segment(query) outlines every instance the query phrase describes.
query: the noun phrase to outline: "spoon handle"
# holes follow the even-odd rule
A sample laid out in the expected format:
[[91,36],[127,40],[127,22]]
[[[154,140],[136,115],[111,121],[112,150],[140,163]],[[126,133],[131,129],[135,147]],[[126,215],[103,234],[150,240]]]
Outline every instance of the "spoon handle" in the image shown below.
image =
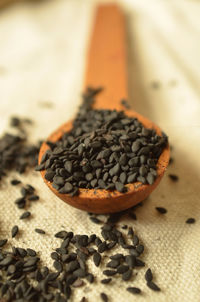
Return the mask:
[[96,88],[101,86],[105,89],[97,96],[94,106],[96,108],[104,108],[122,110],[123,108],[120,103],[121,99],[127,99],[128,95],[127,81],[126,58],[125,23],[125,19],[123,14],[119,7],[115,4],[107,4],[103,5],[99,5],[97,9],[93,31],[88,53],[87,63],[86,67],[85,86],[86,87],[90,86]]

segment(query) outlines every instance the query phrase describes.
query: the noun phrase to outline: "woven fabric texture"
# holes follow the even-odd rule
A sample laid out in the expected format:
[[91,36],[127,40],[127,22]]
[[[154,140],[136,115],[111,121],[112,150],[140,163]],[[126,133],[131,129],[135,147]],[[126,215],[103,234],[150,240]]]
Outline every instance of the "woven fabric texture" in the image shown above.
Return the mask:
[[[200,206],[199,202],[200,166],[199,152],[200,142],[200,91],[199,86],[200,72],[198,67],[200,63],[199,55],[200,5],[199,1],[170,1],[127,0],[119,2],[127,15],[130,101],[132,108],[156,122],[169,135],[174,163],[170,165],[160,185],[136,212],[138,220],[134,221],[124,216],[119,223],[119,227],[125,224],[133,227],[145,246],[143,258],[147,267],[135,270],[133,279],[126,283],[115,277],[110,285],[103,285],[99,282],[103,276],[102,271],[89,263],[97,281],[75,291],[70,301],[79,301],[83,295],[90,301],[100,301],[99,293],[104,292],[109,296],[109,302],[139,301],[158,302],[200,302],[199,284],[200,280],[200,243],[199,239],[200,227]],[[88,0],[27,1],[4,8],[0,14],[0,133],[10,130],[8,126],[9,118],[14,115],[32,119],[35,124],[27,126],[31,142],[45,138],[61,124],[74,116],[80,103],[86,51],[96,1]],[[73,208],[62,202],[46,187],[39,173],[32,171],[20,177],[12,172],[0,184],[0,238],[9,238],[8,247],[13,245],[32,248],[38,251],[43,263],[52,268],[50,254],[60,243],[59,239],[54,238],[54,234],[61,229],[81,234],[100,234],[100,227],[91,222],[87,213]],[[28,221],[19,220],[22,210],[17,209],[14,200],[20,196],[19,187],[12,187],[8,184],[13,177],[17,177],[25,184],[29,183],[34,185],[40,197],[39,201],[32,204],[31,208],[32,218]],[[145,285],[144,274],[149,266],[152,270],[156,283],[161,287],[161,293],[153,292]],[[127,286],[135,286],[141,288],[143,294],[137,297],[125,291]],[[11,227],[16,224],[20,227],[20,236],[11,240]],[[167,215],[159,215],[155,209],[158,205],[168,209]],[[179,182],[172,182],[168,176],[170,172],[179,175]],[[46,230],[46,235],[42,236],[34,232],[35,227]],[[190,217],[196,218],[196,223],[190,226],[184,222]]]

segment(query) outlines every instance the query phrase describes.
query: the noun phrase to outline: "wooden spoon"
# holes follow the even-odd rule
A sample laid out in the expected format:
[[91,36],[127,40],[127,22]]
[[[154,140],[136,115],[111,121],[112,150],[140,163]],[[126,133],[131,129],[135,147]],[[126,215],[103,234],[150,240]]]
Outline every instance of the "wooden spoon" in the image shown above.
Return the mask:
[[[100,86],[106,88],[97,97],[93,108],[104,108],[120,110],[124,110],[120,102],[121,99],[127,99],[128,95],[127,84],[126,56],[125,23],[124,17],[117,5],[113,4],[107,5],[100,5],[97,10],[97,14],[95,19],[95,23],[88,55],[88,60],[85,81],[85,87],[90,86],[96,88]],[[156,187],[160,181],[168,164],[169,158],[169,146],[167,146],[161,154],[157,164],[157,172],[158,176],[152,185],[145,185],[139,182],[127,185],[128,190],[125,194],[117,191],[113,191],[89,189],[80,189],[80,195],[72,197],[67,194],[60,194],[53,188],[51,183],[44,178],[45,171],[40,172],[44,181],[51,190],[61,199],[72,206],[89,212],[98,213],[108,213],[121,211],[130,208],[146,198]],[[125,110],[126,114],[131,117],[135,117],[147,128],[154,128],[159,135],[161,135],[161,131],[159,127],[149,120],[136,112],[132,110]],[[69,131],[72,127],[72,123],[70,120],[48,137],[49,141],[55,142],[61,138],[64,132]],[[43,155],[49,147],[46,143],[43,143],[40,150],[39,157],[39,164]]]

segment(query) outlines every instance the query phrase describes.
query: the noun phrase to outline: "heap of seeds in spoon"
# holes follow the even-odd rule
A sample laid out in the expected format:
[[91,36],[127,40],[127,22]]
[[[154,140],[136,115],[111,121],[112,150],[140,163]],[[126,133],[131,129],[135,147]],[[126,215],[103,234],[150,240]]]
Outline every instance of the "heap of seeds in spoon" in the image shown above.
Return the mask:
[[167,146],[168,138],[164,133],[160,137],[154,129],[147,129],[141,124],[137,118],[129,117],[122,111],[110,110],[105,109],[97,110],[92,108],[95,96],[100,90],[89,89],[83,96],[83,102],[73,122],[72,129],[64,134],[60,140],[54,143],[48,141],[49,148],[43,156],[41,162],[36,168],[37,171],[46,170],[45,177],[59,193],[68,193],[73,196],[79,194],[79,188],[115,190],[125,193],[127,189],[126,184],[137,182],[145,184],[153,184],[157,176],[156,165],[159,158],[163,150]]

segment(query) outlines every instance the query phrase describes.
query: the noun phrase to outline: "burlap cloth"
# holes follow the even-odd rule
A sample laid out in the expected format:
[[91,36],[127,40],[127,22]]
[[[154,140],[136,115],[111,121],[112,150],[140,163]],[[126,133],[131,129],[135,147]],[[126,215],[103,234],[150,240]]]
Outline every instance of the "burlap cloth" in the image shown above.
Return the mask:
[[[127,14],[127,19],[129,42],[129,61],[130,101],[133,108],[154,121],[169,135],[173,150],[174,163],[169,167],[161,184],[137,212],[138,221],[122,219],[120,225],[127,224],[132,225],[145,245],[145,252],[143,257],[147,267],[151,267],[157,283],[163,290],[159,293],[152,292],[145,284],[144,279],[145,269],[140,269],[131,282],[126,284],[117,279],[110,285],[104,286],[97,282],[75,291],[72,301],[79,301],[84,294],[91,301],[100,301],[99,293],[105,291],[109,297],[109,301],[130,301],[177,302],[200,301],[199,283],[200,279],[200,220],[200,196],[199,192],[200,182],[199,172],[200,168],[199,151],[200,127],[200,104],[199,100],[200,90],[198,84],[200,78],[199,63],[200,44],[199,36],[200,24],[199,20],[200,6],[199,1],[143,1],[129,0],[121,2]],[[86,48],[93,16],[93,11],[96,1],[84,0],[57,0],[16,4],[2,10],[0,16],[0,134],[8,128],[8,119],[12,114],[33,119],[34,125],[29,127],[30,138],[33,142],[46,137],[58,126],[74,115],[81,100],[80,98],[84,69]],[[0,238],[9,237],[9,245],[31,247],[38,251],[44,264],[53,265],[49,255],[60,243],[52,234],[64,228],[79,233],[100,233],[100,227],[90,222],[87,213],[72,208],[53,195],[43,182],[39,174],[33,172],[19,178],[25,183],[32,183],[40,196],[40,201],[33,203],[31,208],[32,218],[29,222],[19,220],[20,211],[13,202],[20,194],[18,188],[7,185],[14,174],[1,183],[0,208]],[[136,297],[124,290],[128,286],[139,286],[144,293]],[[11,227],[16,223],[21,230],[21,236],[12,240],[10,234]],[[167,215],[157,215],[155,206],[165,206],[168,210]],[[168,177],[168,173],[176,173],[180,178],[179,182],[173,184]],[[44,237],[33,231],[37,227],[45,229],[47,233]],[[196,223],[192,225],[185,224],[185,220],[190,217],[196,218]],[[97,274],[98,281],[104,275],[92,266],[92,271]],[[150,84],[154,81],[160,82],[157,89]]]

